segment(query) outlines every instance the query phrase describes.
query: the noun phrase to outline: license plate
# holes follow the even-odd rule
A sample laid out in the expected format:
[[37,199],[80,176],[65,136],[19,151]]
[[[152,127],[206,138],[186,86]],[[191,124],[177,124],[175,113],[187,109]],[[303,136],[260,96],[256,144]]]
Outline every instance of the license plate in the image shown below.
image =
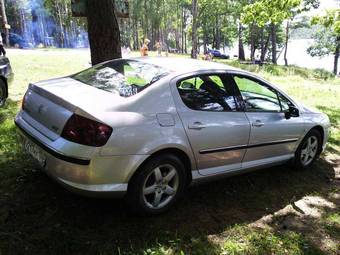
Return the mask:
[[29,154],[38,162],[41,167],[44,167],[46,163],[46,157],[42,152],[40,148],[36,145],[28,140],[25,140],[24,143],[24,147],[25,151]]

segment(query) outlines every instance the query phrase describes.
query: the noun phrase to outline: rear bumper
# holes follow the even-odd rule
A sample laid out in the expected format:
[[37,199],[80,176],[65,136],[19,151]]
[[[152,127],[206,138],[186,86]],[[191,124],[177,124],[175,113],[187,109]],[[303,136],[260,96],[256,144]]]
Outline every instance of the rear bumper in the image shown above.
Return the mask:
[[53,179],[72,192],[87,196],[96,197],[123,197],[127,191],[128,186],[128,182],[132,175],[139,165],[148,155],[109,156],[111,157],[94,156],[92,159],[85,159],[67,156],[55,150],[50,146],[41,140],[34,131],[33,127],[31,127],[22,119],[17,117],[15,123],[18,127],[17,131],[21,141],[27,140],[39,147],[45,158],[45,164],[41,167],[45,173]]
[[27,132],[24,128],[20,126],[16,120],[15,123],[17,127],[20,131],[21,135],[24,136],[30,140],[35,144],[37,145],[43,150],[54,157],[55,158],[66,162],[75,164],[79,165],[83,165],[85,166],[89,165],[91,161],[88,159],[82,159],[74,157],[71,157],[64,155],[41,142]]

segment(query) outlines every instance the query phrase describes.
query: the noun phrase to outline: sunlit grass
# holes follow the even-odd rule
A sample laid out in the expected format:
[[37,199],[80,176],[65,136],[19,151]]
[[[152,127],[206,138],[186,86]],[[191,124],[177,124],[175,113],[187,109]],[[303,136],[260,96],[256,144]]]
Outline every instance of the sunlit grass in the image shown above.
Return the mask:
[[[340,213],[332,212],[334,213],[329,213],[324,216],[322,220],[323,225],[326,230],[330,235],[335,236],[340,239]],[[339,244],[339,249],[340,247],[340,242]]]
[[257,229],[246,226],[236,226],[225,232],[224,234],[226,241],[222,245],[222,254],[285,254],[294,254],[299,255],[306,254],[323,254],[307,242],[301,233],[297,233],[293,231],[279,232],[274,232],[267,229]]
[[88,50],[46,50],[42,49],[30,50],[14,50],[8,50],[8,56],[11,62],[14,74],[14,79],[10,87],[10,95],[13,100],[17,100],[21,99],[26,89],[29,84],[37,81],[70,75],[84,69],[90,65],[90,55]]
[[18,108],[17,103],[11,101],[7,103],[6,108],[2,109],[0,109],[0,162],[3,161],[8,160],[9,157],[12,157],[17,154],[18,148],[16,140],[16,134],[14,125],[13,120],[13,118]]

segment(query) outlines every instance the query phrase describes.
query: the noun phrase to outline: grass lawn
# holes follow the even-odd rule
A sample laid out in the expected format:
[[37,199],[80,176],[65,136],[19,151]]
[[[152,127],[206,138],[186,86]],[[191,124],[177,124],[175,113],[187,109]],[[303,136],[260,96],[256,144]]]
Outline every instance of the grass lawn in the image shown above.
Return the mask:
[[123,201],[92,199],[77,196],[66,191],[39,171],[26,155],[22,153],[17,143],[13,119],[29,82],[66,75],[76,72],[89,66],[89,52],[85,50],[9,50],[8,54],[16,76],[10,87],[10,98],[5,108],[0,109],[0,255],[17,254],[191,254],[339,254],[340,242],[340,79],[323,80],[315,76],[313,71],[293,67],[287,68],[270,66],[262,68],[243,65],[231,61],[227,63],[255,72],[282,88],[295,98],[308,105],[319,109],[328,114],[332,122],[332,132],[327,151],[312,168],[304,171],[296,171],[287,166],[276,167],[191,188],[180,202],[169,213],[156,217],[141,218],[129,215],[124,206]]

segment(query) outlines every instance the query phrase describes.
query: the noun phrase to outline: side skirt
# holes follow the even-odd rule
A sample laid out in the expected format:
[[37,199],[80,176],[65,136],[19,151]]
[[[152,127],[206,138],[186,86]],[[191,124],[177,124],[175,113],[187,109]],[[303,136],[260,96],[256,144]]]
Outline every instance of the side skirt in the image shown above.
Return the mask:
[[[210,168],[197,171],[192,171],[192,183],[193,185],[208,181],[224,178],[232,176],[250,172],[259,169],[267,168],[270,167],[280,165],[287,162],[293,158],[294,158],[294,154],[288,154],[290,155],[286,155],[280,156],[264,159],[247,162],[242,163],[240,167],[236,169],[230,170],[225,170],[215,174],[211,175],[203,175],[199,173],[207,173],[212,172]],[[226,165],[224,169],[228,169],[228,165],[227,167]]]

